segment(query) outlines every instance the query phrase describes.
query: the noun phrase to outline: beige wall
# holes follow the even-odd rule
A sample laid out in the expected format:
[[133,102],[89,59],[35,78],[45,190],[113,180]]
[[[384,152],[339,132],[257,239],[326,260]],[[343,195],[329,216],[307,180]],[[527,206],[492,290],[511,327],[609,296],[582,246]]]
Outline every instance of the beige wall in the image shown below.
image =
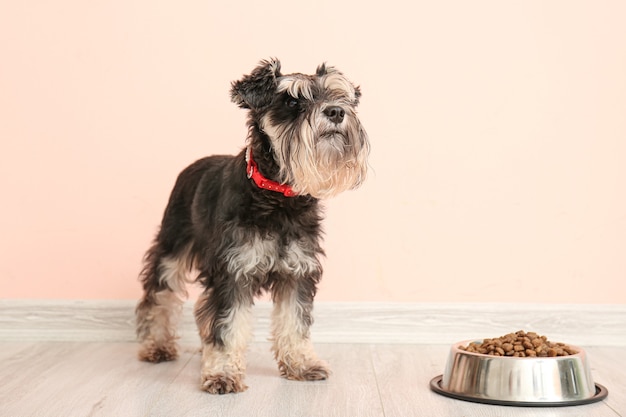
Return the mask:
[[0,14],[0,298],[137,298],[141,292],[136,279],[142,254],[152,238],[176,174],[188,163],[209,153],[238,152],[245,140],[244,113],[229,102],[228,83],[246,73],[262,58],[280,57],[285,72],[311,72],[322,61],[335,65],[362,86],[363,95],[360,113],[372,139],[372,174],[363,188],[327,202],[325,278],[318,299],[344,301],[625,303],[626,242],[626,3],[621,1],[386,1],[213,1],[115,0],[102,2],[77,0],[2,1]]

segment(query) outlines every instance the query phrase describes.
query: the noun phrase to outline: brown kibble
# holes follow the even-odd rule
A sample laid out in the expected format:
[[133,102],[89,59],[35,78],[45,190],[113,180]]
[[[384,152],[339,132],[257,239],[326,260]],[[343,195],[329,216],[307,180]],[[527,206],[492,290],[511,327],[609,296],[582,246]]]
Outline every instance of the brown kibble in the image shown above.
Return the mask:
[[572,355],[578,353],[578,351],[564,343],[555,343],[548,341],[547,336],[541,336],[534,332],[525,332],[519,329],[519,331],[495,338],[484,339],[482,343],[472,343],[460,349],[470,352],[495,356],[524,357],[551,357]]

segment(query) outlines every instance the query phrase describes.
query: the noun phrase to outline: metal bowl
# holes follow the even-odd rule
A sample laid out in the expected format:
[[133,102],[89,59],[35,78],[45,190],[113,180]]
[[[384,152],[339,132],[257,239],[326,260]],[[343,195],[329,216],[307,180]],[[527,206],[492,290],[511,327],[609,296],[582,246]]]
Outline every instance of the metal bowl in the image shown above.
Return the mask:
[[583,349],[569,345],[579,352],[570,356],[525,358],[492,356],[464,351],[458,347],[464,347],[471,343],[482,343],[482,340],[469,340],[454,344],[450,351],[444,374],[431,380],[431,388],[440,394],[459,399],[476,402],[504,405],[531,406],[562,406],[586,404],[602,400],[609,394],[606,388],[594,382],[586,355]]

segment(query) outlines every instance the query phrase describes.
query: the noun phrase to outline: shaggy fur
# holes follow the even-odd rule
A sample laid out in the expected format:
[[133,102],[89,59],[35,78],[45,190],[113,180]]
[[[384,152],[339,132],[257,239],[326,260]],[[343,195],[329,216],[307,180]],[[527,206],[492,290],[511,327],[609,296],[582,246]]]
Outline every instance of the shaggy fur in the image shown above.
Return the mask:
[[[251,336],[251,309],[255,296],[269,290],[275,306],[272,316],[272,347],[281,375],[293,380],[316,380],[328,378],[329,368],[316,355],[310,341],[313,301],[321,274],[321,217],[319,200],[359,186],[366,176],[369,141],[355,113],[361,91],[335,69],[321,64],[314,75],[295,74],[281,75],[279,60],[261,61],[251,74],[232,84],[232,102],[249,111],[247,149],[234,156],[211,156],[198,160],[181,172],[172,191],[158,234],[145,256],[141,279],[145,293],[136,310],[138,339],[142,342],[139,358],[153,363],[177,358],[176,330],[190,272],[195,271],[204,291],[197,301],[194,312],[203,347],[201,378],[202,389],[219,394],[244,391],[245,351]],[[268,179],[291,187],[294,196],[261,188],[250,178],[246,152],[253,157],[260,173]]]

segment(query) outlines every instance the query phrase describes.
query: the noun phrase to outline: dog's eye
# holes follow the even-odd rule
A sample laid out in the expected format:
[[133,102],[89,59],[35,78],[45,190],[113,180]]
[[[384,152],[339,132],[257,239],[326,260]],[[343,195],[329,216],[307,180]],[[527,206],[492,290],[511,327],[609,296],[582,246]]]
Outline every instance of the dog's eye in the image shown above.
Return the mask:
[[289,97],[285,102],[286,106],[292,109],[297,107],[298,105],[298,100],[292,97]]

